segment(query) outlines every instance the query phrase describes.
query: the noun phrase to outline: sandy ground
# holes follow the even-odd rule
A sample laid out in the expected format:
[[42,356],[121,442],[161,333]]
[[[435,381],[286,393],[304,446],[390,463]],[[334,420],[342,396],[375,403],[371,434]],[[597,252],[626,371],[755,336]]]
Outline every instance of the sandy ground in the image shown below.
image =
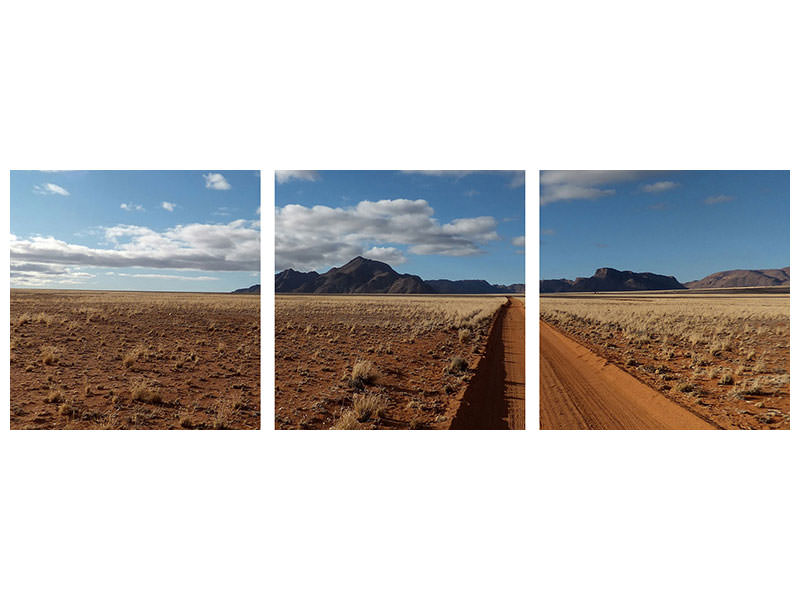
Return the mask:
[[[371,414],[345,428],[368,429],[450,429],[457,422],[466,427],[508,429],[511,412],[516,426],[524,427],[524,387],[524,379],[517,369],[508,380],[503,372],[502,329],[499,307],[509,302],[506,297],[432,296],[278,296],[276,300],[276,356],[275,425],[277,429],[326,429],[343,426],[346,416],[356,410],[356,402],[372,397],[381,403],[380,414]],[[490,416],[476,422],[473,416],[465,417],[462,407],[464,395],[476,379],[489,377],[499,387],[499,394],[492,397]],[[488,317],[463,340],[460,326],[449,323],[447,314],[488,303],[493,305]],[[524,335],[524,304],[517,298],[511,304],[509,328],[515,329],[513,352],[518,365],[524,367],[524,350],[521,346]],[[369,361],[377,374],[376,380],[360,388],[354,385],[351,377],[353,366],[360,361]],[[523,399],[510,410],[504,403],[505,383],[516,385],[515,393]],[[499,361],[499,375],[490,377],[485,365],[487,355]],[[466,359],[467,369],[451,373],[448,366],[457,355]],[[486,353],[490,345],[501,349],[500,354]]]
[[542,429],[716,429],[712,425],[666,398],[662,395],[561,333],[544,322],[540,322],[540,425]]
[[544,295],[540,297],[541,318],[562,334],[606,360],[690,412],[723,429],[790,429],[789,334],[789,294],[758,294],[741,292],[706,294],[611,293],[575,295]]
[[11,427],[17,429],[257,429],[260,425],[260,297],[223,294],[187,294],[11,290]]
[[452,429],[525,429],[525,304],[519,299],[511,297],[509,305],[502,308],[495,327],[491,332],[483,357],[477,367],[476,372],[463,394],[458,412],[451,426]]

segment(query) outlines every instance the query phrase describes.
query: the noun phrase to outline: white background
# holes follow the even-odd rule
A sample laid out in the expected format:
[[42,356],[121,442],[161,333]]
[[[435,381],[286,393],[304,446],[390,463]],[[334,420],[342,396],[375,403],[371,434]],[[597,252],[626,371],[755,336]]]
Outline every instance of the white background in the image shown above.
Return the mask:
[[[2,587],[6,598],[606,598],[796,598],[798,445],[796,432],[537,432],[537,421],[538,169],[792,169],[797,159],[797,20],[789,2],[432,2],[162,2],[20,2],[2,7],[1,198],[8,199],[8,169],[262,169],[263,432],[9,432],[5,420],[1,440]],[[528,390],[528,427],[526,432],[395,432],[374,434],[272,431],[272,169],[527,169]],[[8,350],[4,344],[0,364],[7,382]],[[3,318],[8,322],[8,295],[3,295]]]

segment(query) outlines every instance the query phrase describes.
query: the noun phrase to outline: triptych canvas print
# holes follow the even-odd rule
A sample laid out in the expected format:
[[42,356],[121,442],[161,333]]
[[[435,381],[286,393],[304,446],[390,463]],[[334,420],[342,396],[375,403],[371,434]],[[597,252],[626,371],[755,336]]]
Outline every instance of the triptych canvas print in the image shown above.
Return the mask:
[[[540,171],[488,171],[296,171],[11,171],[10,176],[10,423],[12,429],[197,429],[430,430],[457,429],[789,429],[789,173],[785,171]],[[526,253],[538,272],[537,319],[526,327]],[[538,243],[527,243],[526,210],[539,212]],[[264,282],[263,243],[275,251]],[[262,332],[262,310],[274,316],[274,327]],[[274,206],[261,202],[265,185],[274,191]],[[526,353],[539,366],[538,377],[526,364]],[[526,345],[526,329],[540,338]]]

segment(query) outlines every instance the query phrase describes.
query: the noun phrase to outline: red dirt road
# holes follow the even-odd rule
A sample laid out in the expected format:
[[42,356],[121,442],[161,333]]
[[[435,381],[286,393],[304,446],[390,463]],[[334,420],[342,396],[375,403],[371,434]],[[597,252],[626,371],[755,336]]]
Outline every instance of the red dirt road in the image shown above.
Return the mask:
[[451,425],[451,429],[525,429],[525,346],[524,342],[525,320],[525,304],[518,299],[509,297],[509,303],[502,307],[489,335],[484,355],[477,367],[476,373],[463,395],[459,409]]
[[715,429],[717,428],[674,403],[659,393],[569,338],[545,322],[540,321],[540,429]]

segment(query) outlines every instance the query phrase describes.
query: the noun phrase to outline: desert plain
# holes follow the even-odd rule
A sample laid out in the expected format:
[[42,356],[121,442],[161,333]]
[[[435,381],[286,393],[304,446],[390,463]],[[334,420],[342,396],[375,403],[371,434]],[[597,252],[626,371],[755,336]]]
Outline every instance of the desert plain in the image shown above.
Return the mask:
[[543,429],[660,429],[789,429],[789,288],[764,290],[730,289],[700,293],[693,291],[548,294],[540,296],[540,424]]
[[524,429],[524,298],[508,296],[444,295],[313,295],[277,295],[276,300],[275,357],[275,426],[279,429]]
[[260,299],[259,295],[178,293],[28,290],[12,289],[10,311],[10,417],[11,429],[257,429],[260,425]]

